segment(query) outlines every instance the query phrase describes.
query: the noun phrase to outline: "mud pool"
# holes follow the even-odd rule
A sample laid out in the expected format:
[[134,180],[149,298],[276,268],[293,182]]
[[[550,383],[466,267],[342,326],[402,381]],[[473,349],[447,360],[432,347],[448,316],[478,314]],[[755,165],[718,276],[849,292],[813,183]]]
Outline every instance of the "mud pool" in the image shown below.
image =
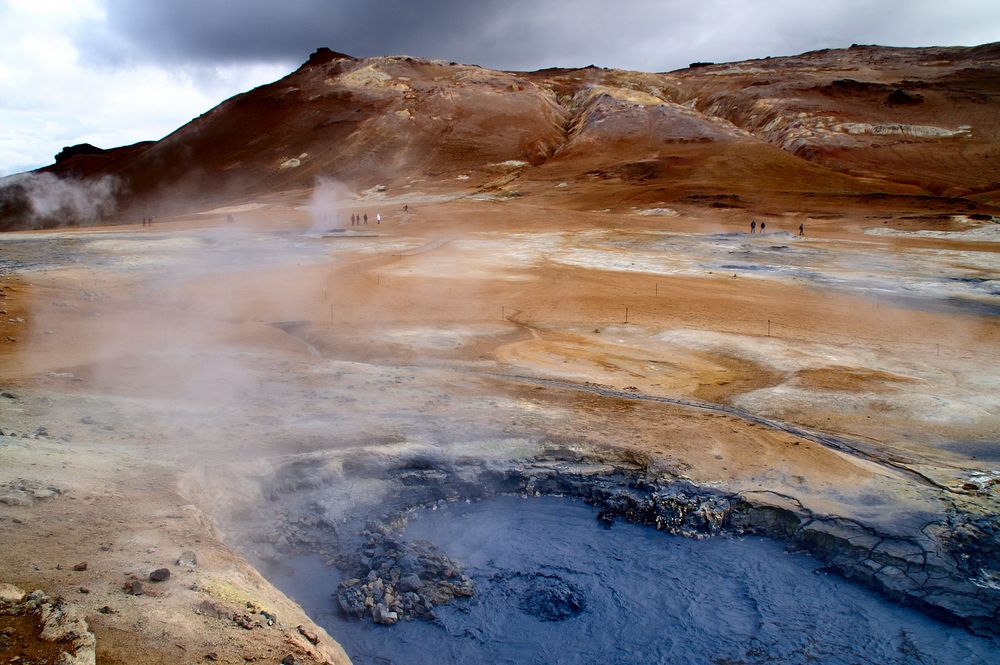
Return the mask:
[[341,616],[333,597],[340,575],[335,569],[324,567],[318,556],[297,556],[265,572],[276,585],[292,597],[343,646],[356,664],[521,663],[900,663],[983,663],[1000,661],[1000,644],[886,601],[874,593],[820,570],[817,562],[806,554],[788,553],[780,543],[761,538],[693,540],[619,522],[607,529],[595,519],[597,510],[578,501],[551,497],[532,499],[504,497],[482,502],[450,504],[438,510],[422,510],[411,517],[403,537],[428,540],[467,566],[465,572],[476,582],[476,596],[435,609],[436,623],[414,620],[387,627]]

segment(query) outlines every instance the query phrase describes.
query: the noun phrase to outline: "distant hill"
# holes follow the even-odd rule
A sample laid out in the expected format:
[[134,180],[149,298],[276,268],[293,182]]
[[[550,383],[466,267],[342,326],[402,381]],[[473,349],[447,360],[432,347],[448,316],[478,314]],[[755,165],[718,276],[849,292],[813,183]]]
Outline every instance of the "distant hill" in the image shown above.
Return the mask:
[[[425,192],[475,190],[526,195],[545,192],[564,182],[582,195],[580,205],[614,204],[621,201],[697,201],[720,205],[751,205],[763,192],[798,199],[811,196],[902,196],[966,201],[971,207],[1000,205],[1000,43],[975,47],[905,48],[862,46],[726,64],[696,63],[690,68],[668,73],[646,73],[594,67],[514,72],[401,56],[360,59],[320,48],[298,69],[282,79],[231,98],[161,140],[105,150],[87,145],[66,148],[52,165],[32,173],[103,184],[99,191],[111,199],[78,222],[99,219],[117,209],[122,222],[144,214],[164,214],[257,194],[311,187],[318,176],[333,177],[359,192],[376,185]],[[33,214],[24,177],[13,176],[0,193],[0,230],[72,222],[71,207],[49,209],[49,216]]]

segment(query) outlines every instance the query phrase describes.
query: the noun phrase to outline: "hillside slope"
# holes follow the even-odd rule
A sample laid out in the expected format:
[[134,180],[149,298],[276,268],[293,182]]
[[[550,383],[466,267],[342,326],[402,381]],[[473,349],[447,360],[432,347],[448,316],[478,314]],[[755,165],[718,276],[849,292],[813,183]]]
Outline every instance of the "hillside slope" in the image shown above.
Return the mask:
[[[864,46],[655,74],[592,67],[519,73],[403,56],[358,59],[326,49],[318,49],[301,68],[278,81],[231,98],[161,140],[111,150],[69,149],[40,173],[88,181],[112,176],[115,207],[122,222],[152,210],[165,214],[255,194],[310,188],[319,176],[338,179],[357,192],[378,185],[429,192],[482,191],[531,195],[573,185],[581,206],[617,205],[623,202],[727,201],[746,208],[765,195],[797,200],[818,196],[885,196],[939,198],[972,208],[997,204],[1000,180],[996,166],[1000,150],[1000,43],[971,48],[902,49]],[[21,181],[13,177],[0,198],[0,229],[74,222],[71,208],[33,215]],[[111,205],[93,215],[107,217]]]

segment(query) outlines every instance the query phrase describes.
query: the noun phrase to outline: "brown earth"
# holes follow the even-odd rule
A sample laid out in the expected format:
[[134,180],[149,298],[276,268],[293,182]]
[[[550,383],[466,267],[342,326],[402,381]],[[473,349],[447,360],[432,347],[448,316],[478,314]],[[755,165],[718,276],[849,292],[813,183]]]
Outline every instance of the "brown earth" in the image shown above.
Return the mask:
[[[277,466],[339,450],[412,446],[512,455],[547,443],[629,451],[664,473],[736,492],[791,497],[809,509],[894,529],[915,514],[941,514],[947,509],[996,513],[1000,425],[995,298],[973,286],[996,278],[1000,246],[989,215],[996,104],[989,104],[996,46],[973,49],[853,49],[663,74],[587,69],[514,74],[402,58],[354,60],[321,53],[285,80],[235,98],[159,142],[115,154],[69,156],[54,171],[120,174],[158,217],[151,229],[133,224],[3,236],[3,258],[17,263],[0,282],[0,412],[0,581],[61,596],[85,612],[102,663],[204,662],[278,662],[290,652],[306,663],[348,662],[339,645],[232,549],[241,520],[265,499],[261,486]],[[835,104],[841,121],[973,125],[971,137],[868,137],[812,125],[792,127],[789,114],[831,112],[819,103]],[[851,438],[865,454],[847,454],[740,416],[743,412]],[[337,175],[345,184],[336,203],[309,214],[311,188],[316,175]],[[920,72],[922,104],[887,106],[885,97]],[[210,191],[164,200],[166,178],[187,189],[191,163]],[[327,234],[335,216],[369,213],[368,226]],[[166,583],[148,582],[149,572],[164,566],[174,573]],[[767,221],[767,235],[748,235],[750,219]],[[198,554],[193,569],[174,563],[188,549]],[[890,86],[833,85],[846,77]],[[134,577],[144,584],[142,596],[124,592]],[[201,195],[229,204],[215,209],[199,203]],[[306,641],[298,626],[319,634],[318,646]],[[951,444],[972,441],[981,446],[972,454]],[[885,156],[878,173],[862,165]]]

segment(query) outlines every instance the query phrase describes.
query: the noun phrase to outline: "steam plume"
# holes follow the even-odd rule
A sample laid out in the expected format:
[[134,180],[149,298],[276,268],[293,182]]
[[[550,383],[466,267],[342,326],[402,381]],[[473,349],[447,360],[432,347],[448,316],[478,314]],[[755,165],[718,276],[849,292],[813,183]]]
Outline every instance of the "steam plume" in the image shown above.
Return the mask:
[[[120,180],[110,175],[91,180],[65,179],[49,173],[27,173],[11,176],[0,180],[0,209],[4,216],[17,217],[35,226],[51,227],[75,223],[90,223],[113,213],[116,208],[116,196],[121,189]],[[0,221],[8,223],[15,220],[5,219]]]
[[339,212],[344,203],[353,197],[349,189],[342,183],[334,179],[321,177],[317,180],[307,208],[312,220],[312,231],[321,231],[336,227],[345,226],[340,216]]

